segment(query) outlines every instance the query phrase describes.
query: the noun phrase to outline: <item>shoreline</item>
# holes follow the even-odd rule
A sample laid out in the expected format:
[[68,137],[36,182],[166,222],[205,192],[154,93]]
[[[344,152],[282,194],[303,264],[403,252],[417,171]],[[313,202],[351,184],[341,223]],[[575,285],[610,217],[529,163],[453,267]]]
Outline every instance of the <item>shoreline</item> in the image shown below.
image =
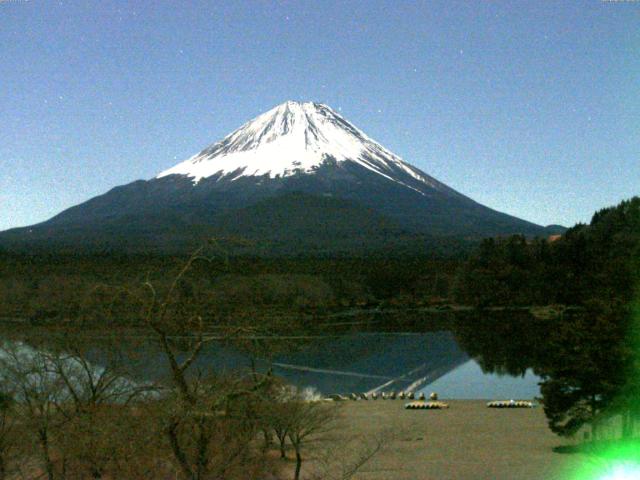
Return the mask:
[[342,402],[342,427],[351,434],[368,438],[382,432],[390,439],[383,450],[353,478],[363,480],[413,480],[417,479],[484,480],[567,480],[567,472],[576,471],[588,457],[582,453],[569,454],[555,453],[553,448],[577,443],[557,436],[548,429],[542,408],[504,409],[487,408],[485,400],[465,400],[441,399],[449,404],[449,408],[440,410],[405,410],[403,401],[378,401]]

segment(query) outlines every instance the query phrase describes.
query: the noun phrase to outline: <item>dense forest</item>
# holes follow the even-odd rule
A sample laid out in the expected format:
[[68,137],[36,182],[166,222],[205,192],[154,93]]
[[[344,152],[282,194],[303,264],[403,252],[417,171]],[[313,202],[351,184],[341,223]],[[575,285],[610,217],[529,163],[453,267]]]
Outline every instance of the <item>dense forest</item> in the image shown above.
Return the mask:
[[457,333],[464,346],[488,370],[520,374],[532,367],[543,379],[541,386],[545,411],[552,430],[563,435],[572,435],[589,423],[596,438],[600,427],[615,417],[620,421],[622,434],[627,437],[634,435],[640,416],[638,401],[640,393],[640,312],[638,300],[640,273],[640,198],[636,197],[595,213],[589,225],[576,225],[555,241],[529,240],[518,236],[497,240],[485,240],[475,254],[460,269],[455,288],[457,300],[483,308],[500,305],[555,305],[556,315],[524,321],[513,318],[482,317],[458,322]]
[[[203,260],[195,263],[187,278],[182,279],[181,288],[191,303],[198,302],[220,309],[258,308],[263,309],[283,309],[296,312],[303,311],[326,312],[348,308],[436,305],[449,301],[459,261],[455,259],[439,259],[418,255],[402,257],[337,258],[286,257],[280,258],[226,257],[215,248],[203,250]],[[185,262],[185,257],[104,255],[74,256],[0,254],[0,317],[7,319],[23,319],[35,323],[55,323],[78,319],[92,309],[104,295],[105,288],[137,289],[148,279],[165,286]],[[123,309],[120,322],[136,319]]]
[[603,209],[595,213],[589,225],[578,224],[554,240],[544,239],[531,240],[521,236],[484,240],[478,250],[459,272],[455,295],[459,302],[478,306],[501,305],[587,305],[593,302],[606,304],[612,307],[619,303],[627,305],[634,294],[636,276],[640,262],[640,198],[635,197],[614,207]]

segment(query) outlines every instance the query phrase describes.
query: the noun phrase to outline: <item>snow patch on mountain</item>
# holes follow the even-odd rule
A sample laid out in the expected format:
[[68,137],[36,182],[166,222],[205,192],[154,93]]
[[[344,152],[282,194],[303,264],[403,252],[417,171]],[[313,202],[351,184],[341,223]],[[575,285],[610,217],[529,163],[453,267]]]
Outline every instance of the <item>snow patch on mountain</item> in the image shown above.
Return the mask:
[[419,171],[370,138],[326,105],[309,102],[304,103],[288,101],[253,119],[223,139],[190,158],[159,174],[156,178],[177,174],[191,178],[196,185],[200,180],[214,176],[232,181],[242,177],[252,176],[285,177],[300,173],[311,174],[327,161],[343,162],[348,161],[355,163],[390,180],[422,193],[417,189],[396,178],[398,169],[432,188],[441,189],[443,185]]

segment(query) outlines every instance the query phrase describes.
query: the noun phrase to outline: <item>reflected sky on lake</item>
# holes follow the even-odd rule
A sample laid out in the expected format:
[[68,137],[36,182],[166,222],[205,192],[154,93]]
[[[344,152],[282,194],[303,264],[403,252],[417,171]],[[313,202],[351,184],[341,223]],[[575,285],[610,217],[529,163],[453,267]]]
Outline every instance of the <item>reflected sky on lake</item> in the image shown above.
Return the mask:
[[463,399],[532,399],[540,394],[538,383],[541,379],[528,370],[524,377],[514,377],[510,376],[484,373],[478,363],[473,360],[469,361],[436,380],[424,389],[426,396],[431,392],[437,392],[440,398]]

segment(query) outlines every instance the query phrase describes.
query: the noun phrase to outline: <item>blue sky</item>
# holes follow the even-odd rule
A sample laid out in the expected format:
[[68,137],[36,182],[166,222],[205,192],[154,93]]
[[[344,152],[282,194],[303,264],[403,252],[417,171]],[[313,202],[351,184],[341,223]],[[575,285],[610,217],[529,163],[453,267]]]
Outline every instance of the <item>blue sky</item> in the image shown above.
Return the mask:
[[540,224],[587,222],[594,210],[640,193],[640,2],[591,0],[573,1],[346,1],[214,1],[6,0],[0,2],[0,230],[35,223],[120,184],[151,177],[214,142],[258,114],[288,99],[327,103],[376,140],[421,169],[481,203]]

